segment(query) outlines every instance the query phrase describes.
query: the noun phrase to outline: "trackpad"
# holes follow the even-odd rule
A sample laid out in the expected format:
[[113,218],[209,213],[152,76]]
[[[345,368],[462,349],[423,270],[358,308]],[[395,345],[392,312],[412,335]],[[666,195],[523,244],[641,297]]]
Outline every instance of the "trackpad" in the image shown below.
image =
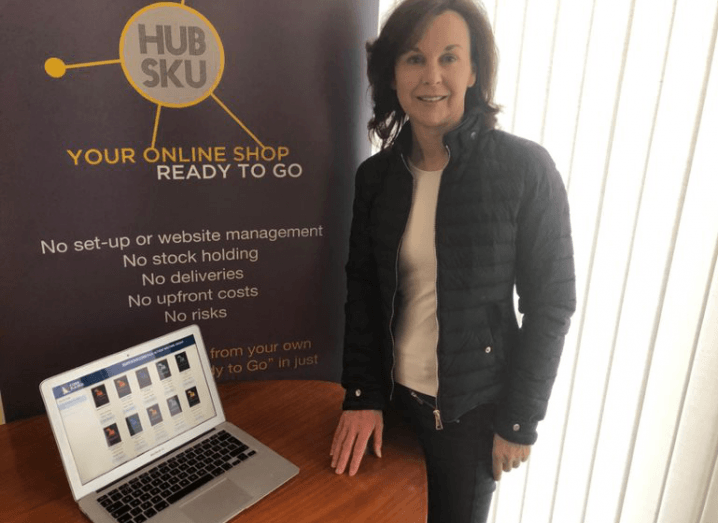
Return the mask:
[[182,511],[194,521],[199,522],[226,521],[231,516],[235,514],[250,503],[252,498],[249,494],[233,483],[228,480],[223,480],[211,489],[181,507]]

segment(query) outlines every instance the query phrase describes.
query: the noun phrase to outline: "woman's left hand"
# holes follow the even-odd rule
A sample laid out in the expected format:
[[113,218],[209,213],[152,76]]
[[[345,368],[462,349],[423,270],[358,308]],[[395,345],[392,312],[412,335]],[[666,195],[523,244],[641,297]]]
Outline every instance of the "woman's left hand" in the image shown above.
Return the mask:
[[493,445],[493,475],[495,480],[498,481],[501,479],[502,471],[509,472],[514,468],[518,468],[522,462],[527,461],[531,448],[529,445],[523,445],[510,442],[495,433]]

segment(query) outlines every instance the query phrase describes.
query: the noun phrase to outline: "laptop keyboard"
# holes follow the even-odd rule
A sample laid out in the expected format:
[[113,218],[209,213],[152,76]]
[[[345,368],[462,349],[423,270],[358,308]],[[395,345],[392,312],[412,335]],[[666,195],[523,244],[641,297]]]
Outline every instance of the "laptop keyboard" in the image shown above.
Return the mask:
[[224,430],[198,443],[138,476],[114,488],[96,500],[120,523],[142,523],[208,482],[254,455],[256,452]]

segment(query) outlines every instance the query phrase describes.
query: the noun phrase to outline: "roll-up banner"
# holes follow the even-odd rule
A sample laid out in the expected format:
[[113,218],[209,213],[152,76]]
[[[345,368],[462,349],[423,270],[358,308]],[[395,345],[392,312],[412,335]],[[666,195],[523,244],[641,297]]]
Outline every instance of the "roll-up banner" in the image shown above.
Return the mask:
[[345,264],[355,168],[370,153],[365,126],[369,115],[363,43],[376,34],[378,0],[201,0],[166,2],[75,0],[70,2],[0,1],[0,243],[0,389],[8,421],[42,411],[37,385],[44,378],[191,323],[201,325],[216,380],[289,379],[338,379],[340,373]]

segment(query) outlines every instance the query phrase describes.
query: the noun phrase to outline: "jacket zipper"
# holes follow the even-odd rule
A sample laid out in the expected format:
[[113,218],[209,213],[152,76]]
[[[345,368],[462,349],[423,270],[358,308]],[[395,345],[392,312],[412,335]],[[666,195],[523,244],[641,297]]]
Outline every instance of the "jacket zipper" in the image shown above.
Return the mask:
[[[443,430],[443,426],[440,415],[440,411],[434,407],[433,412],[435,418],[435,422],[436,430]],[[414,391],[411,391],[410,394],[421,406],[426,402],[420,398]]]
[[[433,412],[435,419],[436,430],[442,430],[443,426],[439,404],[439,358],[438,354],[441,331],[438,310],[439,312],[439,295],[438,291],[439,285],[438,253],[436,235],[437,230],[436,223],[436,215],[435,213],[434,228],[434,244],[436,263],[435,290],[436,304],[436,311],[435,313],[437,329],[436,365],[436,378],[437,384],[436,403]],[[445,147],[449,158],[444,171],[448,166],[451,160],[451,152],[449,147],[445,143]],[[438,212],[441,188],[441,181],[440,179],[439,188],[437,194],[437,206],[436,211]],[[442,171],[442,180],[445,174]]]

